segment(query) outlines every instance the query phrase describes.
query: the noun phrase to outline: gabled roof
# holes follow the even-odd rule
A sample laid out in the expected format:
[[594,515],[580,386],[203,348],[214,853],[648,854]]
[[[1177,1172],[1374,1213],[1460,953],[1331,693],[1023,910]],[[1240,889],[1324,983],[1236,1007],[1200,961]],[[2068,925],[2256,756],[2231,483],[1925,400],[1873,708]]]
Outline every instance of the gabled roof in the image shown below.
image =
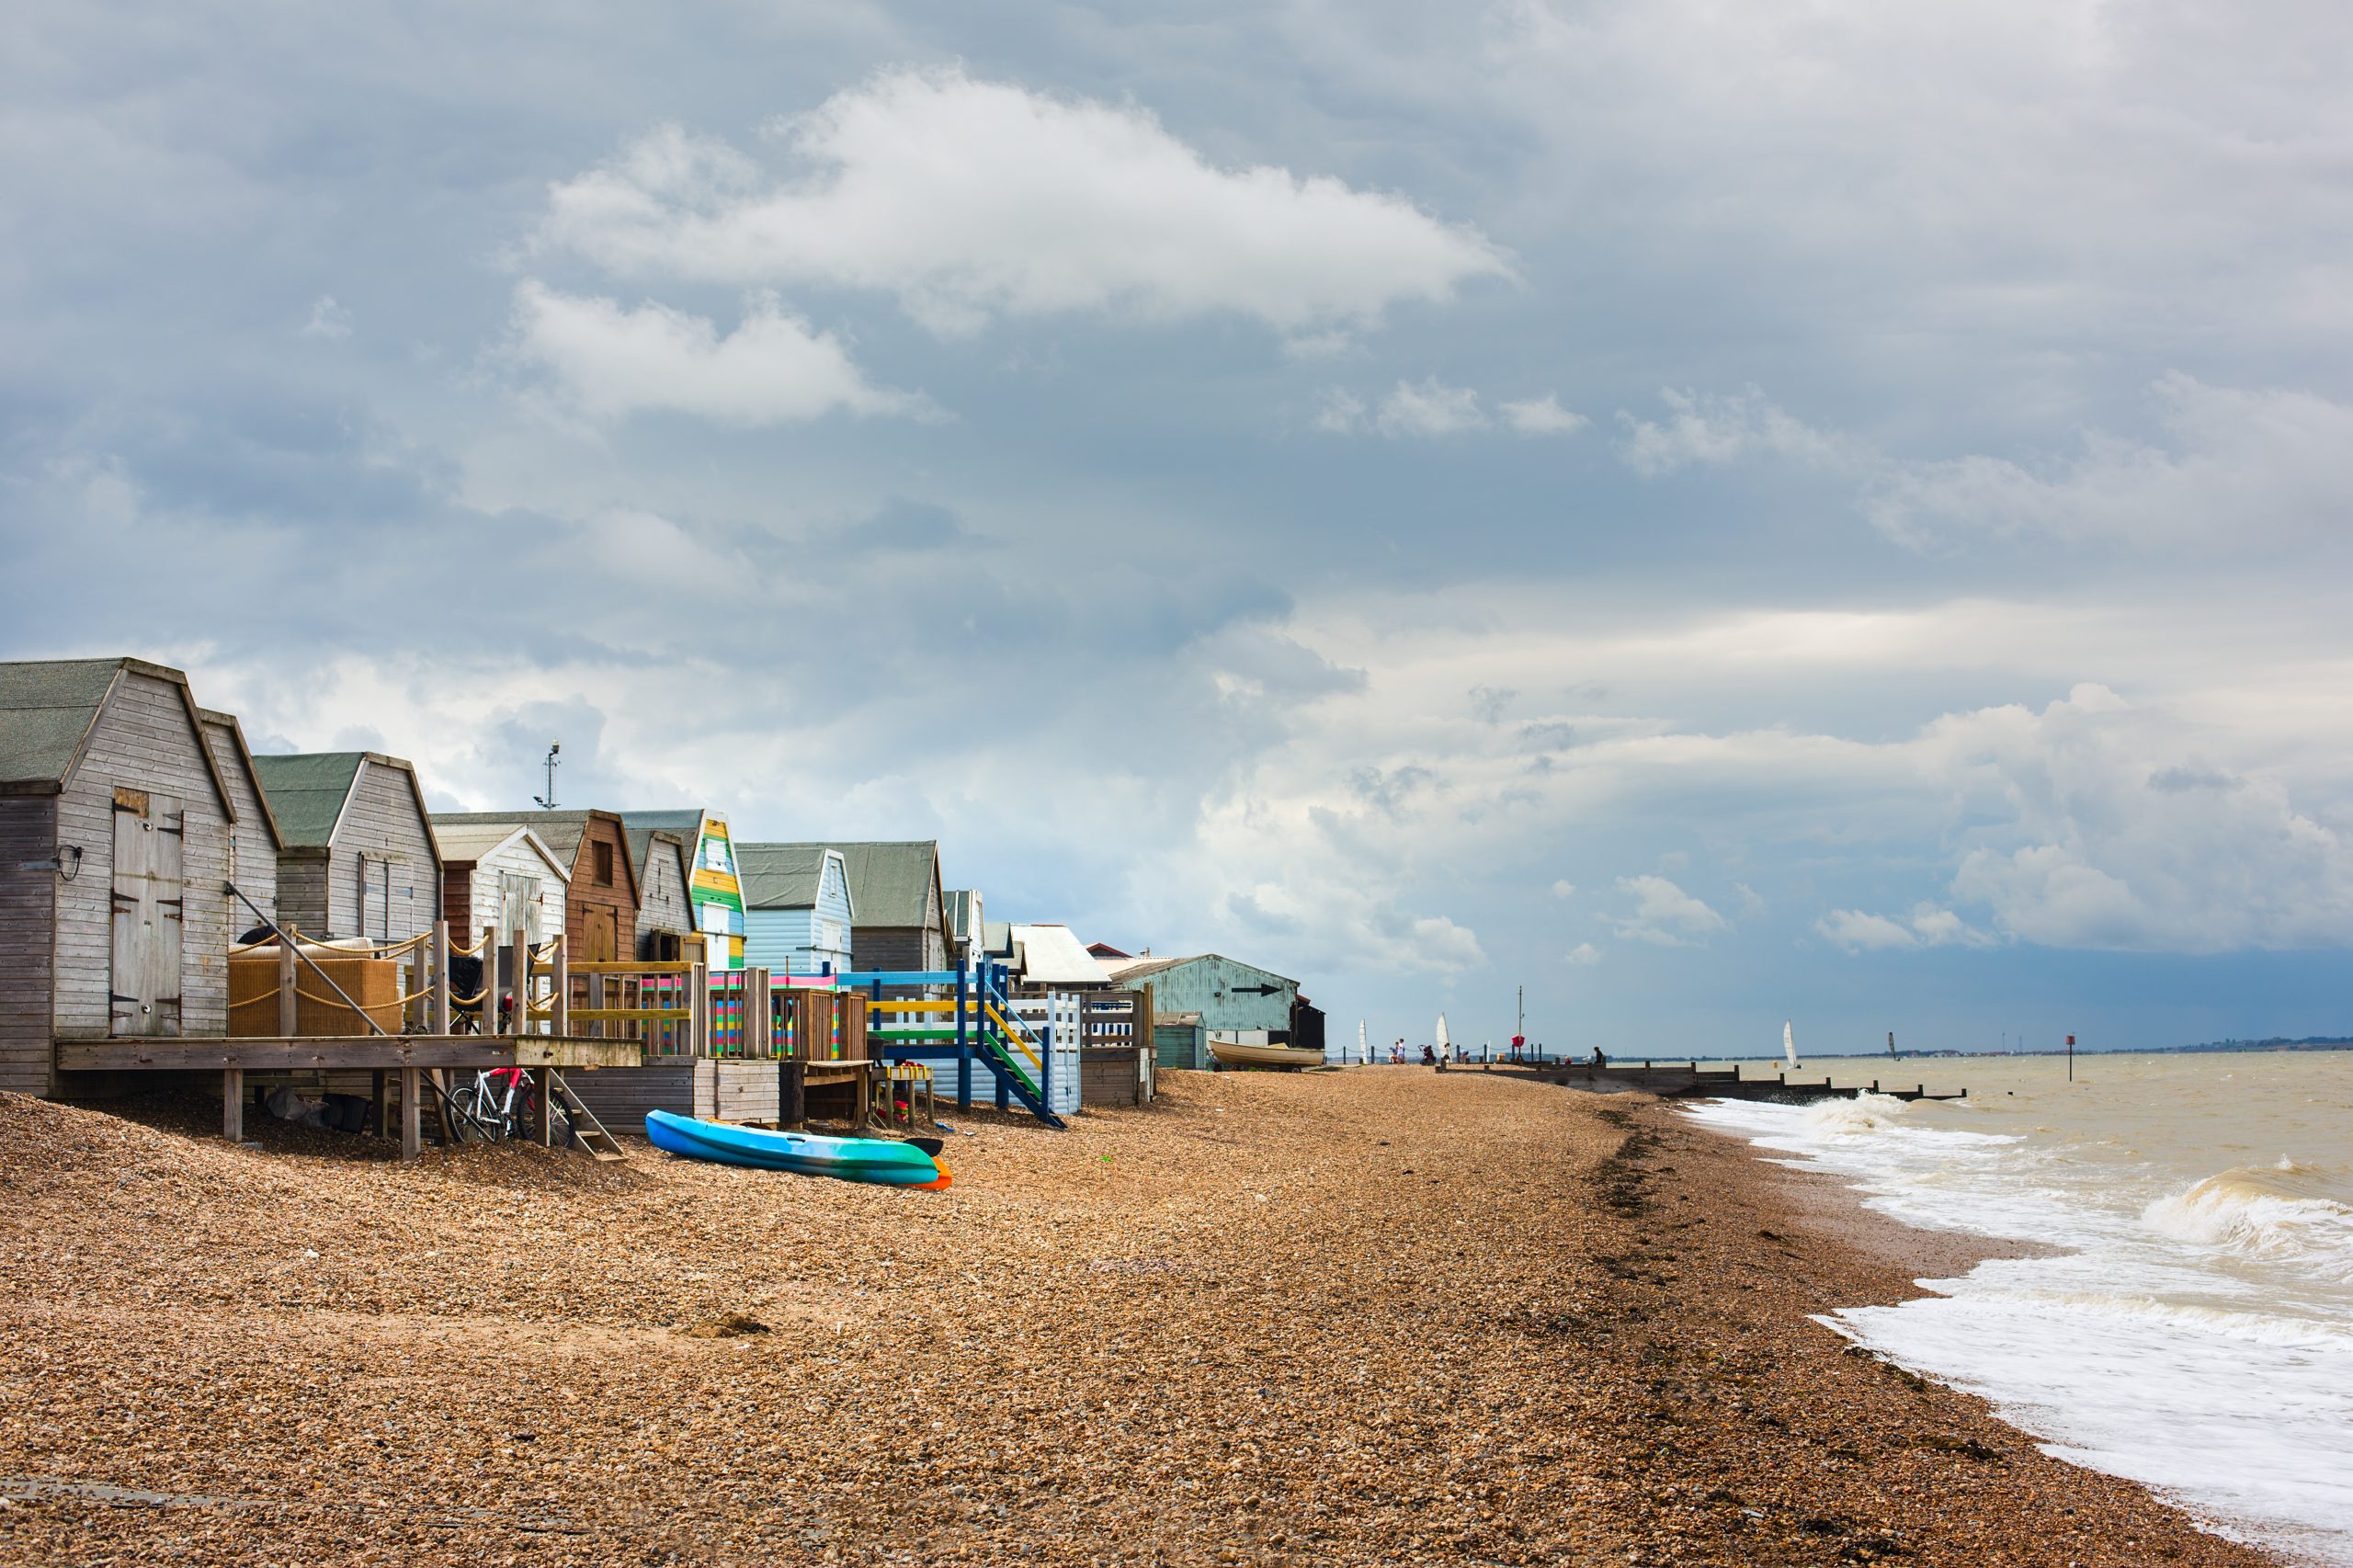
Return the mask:
[[[547,846],[568,872],[576,870],[581,846],[592,820],[604,819],[620,827],[626,844],[626,828],[618,813],[600,810],[542,810],[530,812],[433,812],[431,820],[437,837],[447,828],[501,826],[529,829]],[[633,901],[642,903],[642,895],[632,852],[620,855]]]
[[[925,926],[930,894],[939,881],[937,841],[760,845],[763,849],[837,850],[843,857],[857,924],[866,929]],[[745,850],[752,846],[737,846],[740,870]],[[945,926],[944,903],[941,923]]]
[[1020,974],[1030,983],[1050,984],[1105,984],[1111,978],[1105,967],[1088,954],[1067,926],[1057,925],[1016,925],[1011,933],[1020,958]]
[[367,755],[359,751],[256,756],[256,772],[287,846],[312,847],[327,846]]
[[689,862],[696,858],[707,820],[725,829],[725,817],[704,807],[654,811],[630,811],[620,813],[630,835],[632,850],[642,860],[643,852],[639,835],[654,830],[663,830],[676,834],[688,847]]
[[651,878],[651,858],[657,845],[671,848],[678,854],[682,878],[690,878],[693,855],[686,848],[689,835],[665,828],[639,825],[638,814],[622,813],[624,831],[642,887]]
[[450,824],[438,817],[431,820],[432,830],[445,868],[477,865],[519,839],[551,868],[560,881],[570,881],[570,866],[542,839],[528,826],[495,824]]
[[821,892],[824,869],[829,859],[842,863],[854,921],[858,908],[854,889],[848,887],[847,857],[833,846],[818,844],[751,844],[733,846],[746,909],[772,910],[814,908]]
[[1105,961],[1102,966],[1114,981],[1123,984],[1146,978],[1172,968],[1210,959],[1215,959],[1297,989],[1298,982],[1289,977],[1216,953],[1199,954]]
[[199,721],[208,736],[218,735],[228,741],[252,785],[260,809],[261,820],[274,847],[283,849],[286,842],[266,792],[261,784],[254,757],[243,733],[241,723],[233,715],[211,710],[199,710]]
[[204,736],[201,717],[183,671],[131,658],[0,663],[0,793],[54,793],[63,790],[79,766],[100,714],[125,672],[168,681],[176,687],[199,749],[228,819],[235,821],[235,806]]

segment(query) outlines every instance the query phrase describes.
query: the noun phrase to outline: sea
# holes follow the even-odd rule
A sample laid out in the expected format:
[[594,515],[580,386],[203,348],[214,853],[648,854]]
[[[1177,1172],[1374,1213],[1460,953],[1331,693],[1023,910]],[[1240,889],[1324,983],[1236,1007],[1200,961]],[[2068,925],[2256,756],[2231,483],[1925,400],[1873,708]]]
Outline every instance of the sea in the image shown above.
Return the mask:
[[1908,1369],[1979,1395],[2055,1457],[2142,1483],[2216,1530],[2293,1562],[2353,1565],[2353,1051],[2078,1055],[2072,1069],[2059,1057],[1806,1060],[1843,1085],[1897,1076],[1967,1100],[1902,1102],[1877,1095],[1796,1107],[1719,1100],[1689,1108],[1695,1122],[1749,1140],[1779,1160],[1843,1177],[1872,1210],[1915,1227],[2033,1242],[2056,1253],[1982,1263],[1962,1278],[1923,1281],[1935,1293],[1896,1305],[1857,1306],[1824,1316],[1824,1324]]

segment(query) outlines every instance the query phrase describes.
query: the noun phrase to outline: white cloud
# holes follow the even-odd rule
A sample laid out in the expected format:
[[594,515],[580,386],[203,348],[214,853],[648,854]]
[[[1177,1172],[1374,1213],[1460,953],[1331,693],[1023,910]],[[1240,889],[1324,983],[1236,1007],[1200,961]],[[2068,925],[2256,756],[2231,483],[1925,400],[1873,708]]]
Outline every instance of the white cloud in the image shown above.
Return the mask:
[[1582,431],[1591,425],[1589,418],[1561,406],[1555,393],[1549,392],[1540,398],[1504,402],[1498,406],[1505,423],[1518,432],[1529,435],[1567,435]]
[[1946,459],[1905,459],[1888,454],[1855,435],[1812,426],[1776,405],[1755,386],[1729,395],[1664,389],[1666,415],[1654,421],[1620,412],[1620,460],[1646,477],[1772,457],[1854,481],[1859,510],[1881,532],[1919,549],[1975,536],[2026,536],[2148,546],[2230,546],[2257,536],[2272,540],[2325,539],[2344,529],[2343,453],[2353,449],[2353,405],[2299,390],[2220,388],[2177,372],[2152,382],[2147,396],[2163,439],[2150,442],[2096,429],[2079,430],[2071,453],[2030,460],[1980,454]]
[[1598,964],[1602,956],[1600,950],[1592,942],[1583,942],[1563,955],[1563,963],[1574,967],[1584,967]]
[[1730,930],[1730,922],[1711,906],[1667,879],[1653,874],[1617,879],[1617,889],[1635,896],[1636,907],[1631,916],[1616,922],[1617,936],[1663,946],[1687,946],[1710,935]]
[[861,373],[838,338],[783,312],[773,299],[755,299],[734,331],[722,337],[713,323],[654,302],[627,310],[612,300],[563,294],[529,278],[515,292],[516,348],[520,357],[550,371],[568,402],[594,418],[616,418],[646,410],[672,410],[743,426],[813,420],[829,414],[936,415],[938,410],[923,396],[874,387]]
[[1437,222],[1404,198],[1270,166],[1218,168],[1140,107],[1044,95],[949,69],[893,69],[768,129],[799,168],[780,179],[732,146],[666,126],[640,140],[614,162],[553,187],[538,242],[573,250],[620,274],[752,285],[811,284],[890,292],[912,316],[939,334],[969,334],[994,318],[1087,311],[1166,321],[1229,312],[1256,319],[1284,335],[1328,347],[1333,330],[1369,327],[1395,302],[1449,301],[1466,280],[1511,274],[1505,255],[1474,229]]
[[1661,421],[1643,420],[1621,410],[1618,417],[1627,435],[1618,449],[1622,461],[1639,472],[1654,477],[1689,467],[1719,467],[1761,455],[1772,455],[1815,468],[1850,467],[1868,453],[1847,437],[1810,427],[1776,405],[1753,385],[1735,394],[1711,394],[1665,387],[1658,394],[1669,411]]
[[1483,427],[1488,423],[1473,390],[1447,386],[1432,377],[1415,385],[1401,380],[1381,403],[1374,425],[1382,435],[1392,437],[1441,437]]
[[1574,884],[1565,880],[1557,880],[1552,885],[1552,892],[1555,897],[1564,900],[1574,898],[1578,891]]
[[1865,507],[1873,523],[1897,539],[1920,544],[1973,532],[2109,540],[2143,544],[2241,543],[2252,537],[2316,538],[2342,532],[2347,517],[2344,483],[2347,452],[2353,452],[2353,405],[2295,390],[2218,388],[2176,372],[2154,381],[2149,394],[2164,440],[2146,443],[2098,430],[2081,431],[2073,455],[2037,463],[1987,456],[1888,464],[1871,487]]
[[1949,945],[1982,947],[1994,945],[1992,938],[1967,925],[1954,912],[1926,903],[1917,905],[1906,921],[1853,909],[1834,909],[1814,922],[1815,932],[1850,953],[1870,950],[1906,950]]
[[1346,435],[1353,433],[1363,426],[1367,412],[1366,403],[1359,398],[1341,389],[1326,389],[1313,421],[1315,427],[1327,433]]

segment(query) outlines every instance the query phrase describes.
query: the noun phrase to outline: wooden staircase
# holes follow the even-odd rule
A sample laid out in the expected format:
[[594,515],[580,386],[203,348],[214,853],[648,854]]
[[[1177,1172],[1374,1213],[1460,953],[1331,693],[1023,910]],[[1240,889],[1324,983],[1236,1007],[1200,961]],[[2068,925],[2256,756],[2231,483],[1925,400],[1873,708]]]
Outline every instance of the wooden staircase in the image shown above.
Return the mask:
[[600,1163],[619,1162],[629,1158],[626,1151],[574,1092],[560,1074],[551,1071],[547,1076],[552,1105],[563,1108],[574,1137],[590,1156]]

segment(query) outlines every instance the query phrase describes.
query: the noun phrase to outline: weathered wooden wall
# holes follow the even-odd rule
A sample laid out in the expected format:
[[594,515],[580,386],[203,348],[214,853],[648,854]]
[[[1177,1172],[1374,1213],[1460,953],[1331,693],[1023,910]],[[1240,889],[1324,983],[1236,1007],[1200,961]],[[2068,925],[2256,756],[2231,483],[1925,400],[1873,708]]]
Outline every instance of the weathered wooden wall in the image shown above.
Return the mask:
[[689,934],[695,930],[694,915],[688,895],[683,846],[669,838],[657,836],[651,839],[641,883],[641,901],[636,916],[634,957],[653,959],[653,937],[661,932]]
[[175,683],[127,668],[95,724],[83,761],[63,794],[56,798],[58,840],[82,847],[81,866],[73,880],[57,882],[54,1033],[61,1038],[104,1038],[108,1034],[112,950],[114,790],[119,787],[178,800],[187,814],[181,853],[182,968],[178,1033],[217,1037],[226,1031],[226,950],[233,934],[225,886],[231,831],[208,759],[209,751]]
[[[538,931],[525,933],[536,941],[565,934],[567,901],[563,881],[529,844],[519,840],[494,849],[470,869],[454,869],[444,872],[444,917],[449,920],[453,936],[462,944],[471,945],[485,926],[496,924],[502,930],[502,942],[511,940],[515,932],[505,907],[503,876],[518,875],[537,885]],[[462,886],[462,902],[449,895],[447,890]]]
[[[637,901],[629,849],[620,821],[608,815],[592,815],[585,827],[572,868],[564,925],[567,957],[574,962],[609,960],[636,955]],[[597,846],[601,844],[609,847],[609,876],[598,877]],[[590,950],[603,944],[608,932],[612,947],[608,953]]]
[[[642,1067],[566,1073],[565,1082],[609,1131],[642,1137],[647,1111],[659,1108],[678,1115],[709,1116],[716,1100],[717,1063],[708,1059],[652,1059]],[[765,1065],[772,1082],[777,1073],[773,1062]]]
[[51,1093],[53,931],[58,874],[45,863],[56,853],[53,797],[0,797],[0,1090],[40,1096]]
[[279,924],[294,927],[303,936],[323,937],[330,932],[327,913],[327,851],[315,848],[292,848],[282,853],[278,860],[277,908]]
[[409,776],[404,770],[363,759],[326,861],[328,935],[395,941],[427,930],[441,912],[443,892],[438,850]]
[[[268,827],[262,799],[232,725],[207,721],[203,729],[213,760],[227,788],[237,816],[231,838],[228,877],[255,904],[276,917],[278,851]],[[241,932],[257,924],[250,910],[232,901],[231,919],[233,932]]]
[[758,1122],[773,1124],[778,1120],[779,1102],[779,1068],[773,1061],[715,1062],[714,1108],[710,1114],[717,1120],[739,1123]]

